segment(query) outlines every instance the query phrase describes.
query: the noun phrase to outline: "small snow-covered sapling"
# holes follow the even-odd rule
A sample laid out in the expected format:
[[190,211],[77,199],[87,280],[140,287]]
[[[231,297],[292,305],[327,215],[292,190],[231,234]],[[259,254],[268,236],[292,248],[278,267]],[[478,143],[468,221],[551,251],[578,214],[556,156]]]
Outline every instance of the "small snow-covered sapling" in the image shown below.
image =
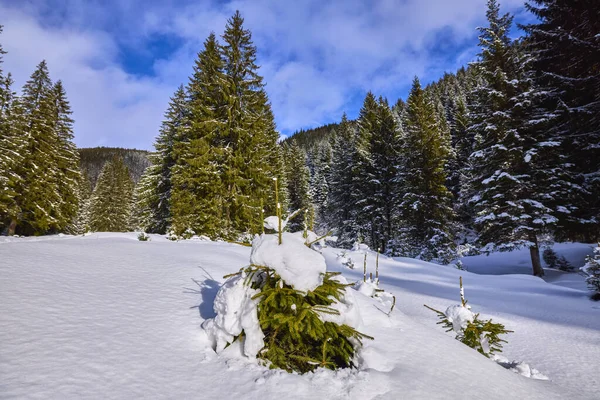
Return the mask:
[[502,343],[507,343],[506,340],[500,339],[499,335],[514,332],[507,330],[503,324],[491,322],[492,320],[483,320],[479,319],[479,314],[475,314],[471,312],[464,295],[464,289],[462,283],[462,277],[459,278],[461,305],[450,305],[444,313],[426,305],[424,306],[438,314],[440,320],[437,324],[443,325],[447,332],[454,331],[456,334],[455,338],[470,347],[475,349],[480,353],[488,358],[497,352],[502,352]]

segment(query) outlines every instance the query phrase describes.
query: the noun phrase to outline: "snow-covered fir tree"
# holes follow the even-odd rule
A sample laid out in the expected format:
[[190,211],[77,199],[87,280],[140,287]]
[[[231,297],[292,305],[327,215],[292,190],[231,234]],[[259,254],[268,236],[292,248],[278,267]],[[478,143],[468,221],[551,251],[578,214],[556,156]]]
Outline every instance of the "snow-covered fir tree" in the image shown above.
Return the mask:
[[474,211],[474,221],[478,236],[478,241],[486,251],[508,251],[524,246],[530,248],[534,276],[542,276],[544,272],[541,266],[537,236],[540,232],[550,229],[556,221],[548,196],[545,177],[549,174],[542,164],[544,159],[539,153],[545,142],[532,133],[526,121],[531,85],[525,74],[527,60],[520,52],[520,46],[508,37],[513,18],[510,14],[500,15],[499,4],[494,0],[489,0],[487,15],[489,26],[481,28],[479,60],[473,65],[482,78],[474,90],[470,107],[472,122],[469,128],[475,138],[474,150],[469,159],[470,169],[469,173],[470,187],[463,191]]
[[453,212],[451,206],[451,195],[446,186],[446,173],[445,168],[448,158],[452,151],[448,132],[440,122],[440,116],[434,104],[421,87],[419,80],[416,77],[407,101],[402,148],[402,161],[400,179],[402,183],[399,210],[401,225],[395,247],[402,255],[446,263],[450,262],[454,257],[454,249],[452,228]]
[[63,229],[71,223],[77,214],[78,210],[80,183],[82,178],[79,166],[79,154],[73,140],[73,125],[74,121],[71,117],[72,112],[66,96],[66,92],[60,79],[54,86],[53,91],[53,96],[55,103],[54,127],[57,140],[55,158],[55,163],[53,167],[57,169],[58,185],[58,191],[60,199],[59,214],[61,219],[60,224],[60,229]]
[[66,231],[71,234],[83,234],[89,231],[90,211],[90,206],[92,195],[92,187],[90,179],[86,172],[82,172],[81,177],[78,182],[77,192],[78,204],[78,209],[75,217],[71,223],[67,226]]
[[90,209],[89,226],[91,231],[110,232],[121,232],[130,230],[130,225],[133,191],[134,185],[128,170],[121,157],[115,157],[106,163],[99,177],[90,202]]
[[173,169],[173,190],[172,194],[173,228],[176,233],[181,233],[188,229],[212,237],[228,237],[230,227],[224,221],[224,201],[225,193],[224,180],[227,150],[224,140],[227,121],[224,67],[216,37],[213,33],[204,42],[204,48],[198,55],[194,68],[194,72],[187,85],[185,103],[182,103],[181,95],[175,97],[176,101],[171,106],[176,118],[180,118],[181,132],[175,142],[175,165]]
[[334,227],[337,238],[337,246],[344,248],[351,247],[357,239],[359,235],[359,227],[354,217],[355,213],[354,208],[356,207],[352,203],[353,199],[351,195],[353,188],[352,170],[353,164],[353,154],[355,150],[354,144],[356,139],[356,134],[351,124],[348,120],[345,113],[336,131],[333,148],[330,189],[328,195],[328,206],[330,218],[330,226]]
[[306,163],[306,155],[302,149],[294,142],[288,145],[284,145],[284,156],[288,195],[288,204],[289,214],[298,210],[304,210],[304,212],[289,222],[287,226],[290,232],[300,231],[304,229],[304,223],[303,216],[306,211],[307,222],[310,226],[314,217],[312,204],[309,191],[310,172]]
[[555,184],[560,190],[560,198],[567,203],[560,205],[558,238],[590,241],[597,240],[600,235],[600,159],[600,43],[598,33],[600,29],[600,9],[596,1],[531,0],[526,3],[526,8],[538,18],[536,22],[522,27],[526,33],[526,48],[532,59],[533,79],[537,88],[534,108],[530,118],[538,121],[537,129],[548,133],[547,146],[557,147],[558,163],[554,166]]
[[[20,209],[17,201],[18,191],[21,186],[23,170],[24,147],[26,143],[22,134],[24,115],[21,107],[12,89],[12,79],[10,75],[4,76],[2,67],[4,51],[0,42],[0,231],[6,230],[13,234]],[[0,34],[3,28],[0,24]]]
[[378,122],[377,129],[372,133],[370,146],[372,165],[371,179],[370,183],[372,196],[372,207],[369,211],[373,214],[371,232],[372,239],[370,245],[374,249],[379,249],[383,252],[387,252],[389,243],[394,239],[395,227],[400,183],[397,178],[401,155],[400,146],[401,130],[386,99],[379,98],[377,106],[377,118]]
[[580,269],[586,276],[586,282],[588,285],[589,289],[593,291],[592,299],[600,301],[600,242],[597,247],[594,248],[594,253],[586,258],[586,264]]
[[246,232],[255,233],[262,231],[262,204],[267,215],[275,214],[272,186],[274,177],[279,178],[280,202],[285,203],[285,186],[283,161],[278,143],[279,135],[275,128],[274,118],[262,78],[258,72],[259,67],[256,62],[256,48],[253,44],[250,31],[244,28],[242,15],[237,10],[233,17],[228,20],[223,37],[223,43],[220,47],[224,65],[227,112],[226,129],[223,138],[226,148],[226,171],[224,175],[225,199],[224,203],[225,221],[236,232],[242,233]]

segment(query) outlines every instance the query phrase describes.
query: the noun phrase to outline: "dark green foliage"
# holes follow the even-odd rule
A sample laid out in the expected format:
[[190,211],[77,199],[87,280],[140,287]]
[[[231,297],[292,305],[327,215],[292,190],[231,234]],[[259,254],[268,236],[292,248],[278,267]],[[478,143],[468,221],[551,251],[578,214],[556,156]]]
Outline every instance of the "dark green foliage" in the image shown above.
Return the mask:
[[46,62],[42,61],[23,87],[22,96],[18,100],[10,90],[10,77],[1,82],[2,89],[2,115],[0,115],[0,144],[3,155],[0,160],[3,171],[0,176],[0,184],[5,185],[6,190],[0,197],[0,224],[8,225],[7,234],[35,235],[64,231],[75,217],[78,207],[77,191],[80,174],[76,149],[73,142],[71,111],[61,82],[51,83]]
[[366,338],[373,339],[349,326],[321,320],[319,314],[330,314],[339,315],[338,311],[330,307],[334,301],[341,299],[347,286],[333,278],[340,273],[326,273],[322,285],[311,291],[305,293],[283,283],[281,279],[272,269],[259,266],[251,266],[244,271],[247,275],[246,283],[261,291],[254,298],[261,298],[258,307],[258,316],[261,328],[264,334],[265,347],[257,356],[268,362],[271,368],[278,368],[291,372],[307,373],[321,367],[331,369],[354,367],[353,358],[356,350],[351,340],[361,341]]
[[[306,164],[306,153],[293,141],[291,145],[284,145],[284,156],[286,177],[287,179],[288,203],[289,213],[293,212],[297,210],[307,210],[307,221],[313,212],[309,189],[309,183],[310,175],[309,170]],[[292,232],[298,231],[304,229],[304,223],[302,218],[292,218],[286,228]]]
[[91,231],[110,232],[122,232],[130,230],[131,207],[133,192],[133,182],[130,176],[129,172],[122,159],[118,157],[115,157],[106,163],[100,175],[95,189],[92,196],[90,206],[90,215],[89,226]]
[[286,144],[295,143],[305,150],[308,151],[313,148],[318,147],[330,141],[331,137],[335,134],[336,129],[339,127],[339,123],[331,123],[319,127],[308,129],[301,129],[295,132],[284,140],[281,143]]
[[330,225],[336,228],[336,233],[338,238],[337,243],[338,247],[346,248],[350,247],[357,239],[359,235],[359,228],[355,216],[354,206],[351,203],[353,186],[352,163],[356,133],[344,113],[341,123],[336,131],[333,148],[331,180],[327,207],[330,215]]
[[600,195],[600,85],[600,8],[595,0],[566,1],[562,0],[531,0],[526,3],[526,8],[537,17],[534,23],[521,27],[527,34],[525,42],[527,52],[532,56],[532,77],[537,89],[534,107],[529,118],[539,121],[536,129],[547,134],[555,144],[559,157],[554,166],[555,186],[552,190],[560,192],[557,197],[563,207],[559,217],[559,239],[592,241],[600,237]]
[[105,164],[116,156],[121,158],[129,170],[133,181],[136,183],[140,180],[143,173],[151,164],[150,158],[152,153],[143,150],[106,147],[96,147],[92,148],[78,148],[80,164],[80,168],[89,178],[91,186],[95,187],[96,183],[101,171]]
[[185,92],[186,96],[180,123],[174,138],[173,150],[175,161],[171,169],[172,189],[171,201],[172,227],[177,235],[188,229],[210,237],[236,240],[242,235],[262,232],[263,203],[266,215],[275,214],[275,203],[271,192],[272,178],[279,177],[281,204],[285,205],[285,185],[283,161],[270,105],[256,62],[256,49],[252,42],[251,33],[243,27],[243,19],[237,11],[228,22],[220,45],[213,33],[205,42],[203,51],[199,53],[192,76]]
[[142,176],[136,188],[134,203],[134,211],[135,225],[144,231],[165,234],[172,221],[171,205],[172,201],[172,172],[176,163],[175,144],[182,132],[183,119],[186,113],[185,94],[183,87],[179,87],[171,99],[158,136],[155,143],[156,153],[149,155],[152,165],[148,167]]
[[542,253],[542,257],[547,266],[551,268],[556,268],[565,271],[569,272],[574,270],[574,268],[564,256],[558,256],[554,250],[550,248],[546,248]]
[[551,268],[556,268],[557,263],[558,259],[558,256],[555,251],[551,248],[548,248],[543,251],[542,256],[543,259],[547,266]]
[[416,77],[406,106],[405,129],[403,140],[403,157],[401,169],[402,195],[399,210],[401,224],[398,247],[402,255],[413,257],[418,257],[425,260],[438,260],[443,263],[449,263],[455,256],[451,226],[453,215],[451,204],[451,195],[446,186],[446,174],[445,167],[451,151],[449,134],[440,123],[440,117],[431,101],[421,87]]

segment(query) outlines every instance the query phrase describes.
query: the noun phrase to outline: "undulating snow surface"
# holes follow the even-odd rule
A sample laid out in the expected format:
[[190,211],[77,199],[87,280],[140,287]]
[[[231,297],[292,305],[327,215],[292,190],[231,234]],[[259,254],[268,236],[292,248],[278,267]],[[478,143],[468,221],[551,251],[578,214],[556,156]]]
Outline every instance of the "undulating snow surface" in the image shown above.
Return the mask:
[[[481,275],[409,259],[379,257],[379,286],[387,296],[369,297],[355,289],[352,298],[362,317],[362,332],[375,337],[375,341],[366,341],[359,358],[360,370],[324,371],[301,376],[265,369],[241,354],[240,346],[232,345],[217,355],[201,323],[216,316],[212,306],[224,276],[248,264],[250,249],[242,246],[199,241],[172,242],[153,234],[150,242],[139,242],[134,233],[129,234],[94,234],[84,237],[0,238],[0,398],[113,399],[151,398],[254,399],[514,399],[598,399],[600,377],[597,372],[600,355],[600,304],[589,301],[580,276],[570,273],[570,285],[556,285],[528,275],[502,275],[499,267],[493,275]],[[550,380],[529,379],[504,368],[457,341],[437,324],[437,316],[422,304],[443,310],[459,302],[458,277],[463,276],[465,295],[474,311],[501,323],[516,333],[508,335],[503,355],[506,365],[526,375],[525,362],[531,375],[538,371]],[[336,248],[323,249],[329,270],[342,271],[348,282],[362,281],[363,249],[345,254],[362,268],[350,269],[340,263]],[[396,296],[396,307],[389,316],[389,293]],[[375,254],[368,253],[369,272],[374,272]],[[524,257],[507,253],[519,264]],[[482,261],[494,269],[493,257]]]

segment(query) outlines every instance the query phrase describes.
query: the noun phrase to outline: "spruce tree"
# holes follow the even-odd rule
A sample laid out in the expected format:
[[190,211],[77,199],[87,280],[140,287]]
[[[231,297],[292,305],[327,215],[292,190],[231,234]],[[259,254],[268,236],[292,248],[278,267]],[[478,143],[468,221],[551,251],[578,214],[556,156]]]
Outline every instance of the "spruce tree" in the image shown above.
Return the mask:
[[132,203],[133,187],[133,181],[130,176],[128,170],[121,157],[115,157],[105,164],[99,177],[90,202],[90,217],[89,226],[92,231],[109,232],[122,232],[130,230],[131,207]]
[[56,163],[56,157],[58,153],[58,136],[55,129],[56,109],[54,89],[50,79],[46,62],[42,61],[24,86],[19,104],[22,108],[24,117],[24,129],[23,134],[26,139],[27,143],[24,149],[26,156],[22,163],[23,178],[16,190],[15,200],[19,209],[19,213],[11,218],[9,229],[9,234],[14,233],[15,229],[22,234],[43,234],[49,231],[58,231],[64,227],[66,218],[62,215],[60,191],[60,175]]
[[78,212],[78,208],[81,174],[79,167],[79,154],[73,140],[73,120],[70,116],[72,112],[62,83],[59,79],[54,86],[53,91],[53,95],[55,103],[54,127],[57,140],[55,158],[55,164],[53,167],[57,169],[58,187],[58,191],[60,198],[59,213],[60,219],[58,228],[62,230],[72,222]]
[[351,183],[350,191],[351,205],[351,217],[359,228],[359,240],[364,242],[371,246],[377,241],[375,232],[377,223],[375,213],[374,185],[375,174],[372,156],[372,144],[373,136],[379,132],[379,106],[372,92],[368,92],[364,100],[357,122],[358,128],[352,154]]
[[397,176],[400,159],[400,138],[401,132],[393,113],[385,99],[379,98],[377,108],[377,128],[371,136],[371,146],[372,174],[370,183],[372,195],[372,207],[371,212],[373,214],[372,239],[371,247],[385,253],[394,235],[397,210],[397,197],[399,192]]
[[600,8],[595,0],[571,1],[547,0],[531,0],[526,3],[526,8],[538,18],[536,22],[522,27],[526,32],[526,48],[532,59],[532,77],[536,86],[534,107],[529,114],[529,118],[537,122],[535,130],[549,135],[545,141],[557,160],[554,166],[554,183],[552,189],[562,201],[555,206],[560,210],[557,238],[591,241],[600,237],[600,195],[600,83]]
[[542,276],[544,272],[541,266],[537,237],[539,233],[551,229],[556,220],[547,186],[551,174],[544,164],[546,158],[541,155],[546,142],[532,131],[527,121],[527,112],[530,103],[531,85],[525,73],[527,60],[520,51],[520,43],[512,43],[508,35],[513,19],[508,13],[500,17],[499,4],[494,0],[489,0],[487,15],[489,26],[481,28],[480,43],[481,51],[479,61],[473,64],[481,76],[480,82],[474,89],[471,107],[472,122],[469,128],[475,138],[474,151],[469,158],[471,186],[465,193],[474,209],[474,221],[479,243],[484,246],[485,251],[508,251],[524,246],[529,247],[534,275]]
[[66,231],[71,234],[84,234],[89,231],[90,211],[90,204],[92,196],[92,188],[90,179],[86,172],[82,172],[81,177],[78,181],[77,191],[78,207],[76,215],[71,224],[67,226]]
[[279,177],[280,199],[285,199],[285,188],[283,176],[283,163],[278,142],[279,135],[275,129],[274,119],[264,86],[263,79],[258,73],[258,66],[256,62],[256,48],[252,42],[250,31],[243,28],[243,19],[237,10],[233,17],[228,20],[222,39],[221,54],[224,63],[227,123],[222,138],[226,144],[225,171],[223,175],[225,218],[226,223],[239,233],[249,232],[254,233],[262,231],[261,204],[265,205],[267,215],[274,214],[272,194],[272,178]]
[[454,259],[454,247],[451,226],[453,215],[451,204],[451,195],[446,186],[446,173],[445,168],[450,152],[450,138],[440,122],[435,106],[420,86],[419,80],[415,78],[407,103],[406,116],[404,123],[403,152],[403,159],[400,176],[402,183],[402,200],[399,206],[401,225],[399,240],[402,247],[400,251],[407,256],[447,263]]
[[[0,230],[6,230],[9,234],[13,234],[16,227],[16,223],[20,210],[17,200],[17,193],[22,183],[25,140],[23,132],[24,126],[24,112],[11,87],[13,82],[10,74],[4,77],[2,69],[3,55],[6,54],[0,43]],[[0,34],[3,28],[0,24]]]
[[353,243],[357,240],[359,233],[359,227],[355,218],[355,206],[352,193],[353,187],[353,177],[352,173],[353,163],[353,155],[355,148],[356,133],[347,118],[345,113],[336,131],[333,148],[330,190],[328,194],[328,207],[330,216],[331,226],[335,228],[335,232],[337,236],[337,246],[343,248],[351,247]]
[[[289,145],[284,145],[284,156],[288,195],[288,208],[290,214],[298,210],[303,210],[308,213],[309,218],[313,213],[309,185],[310,174],[306,162],[306,155],[302,149],[294,142]],[[288,229],[292,232],[298,231],[304,229],[304,222],[302,218],[303,212],[299,216],[291,220],[287,225]]]

